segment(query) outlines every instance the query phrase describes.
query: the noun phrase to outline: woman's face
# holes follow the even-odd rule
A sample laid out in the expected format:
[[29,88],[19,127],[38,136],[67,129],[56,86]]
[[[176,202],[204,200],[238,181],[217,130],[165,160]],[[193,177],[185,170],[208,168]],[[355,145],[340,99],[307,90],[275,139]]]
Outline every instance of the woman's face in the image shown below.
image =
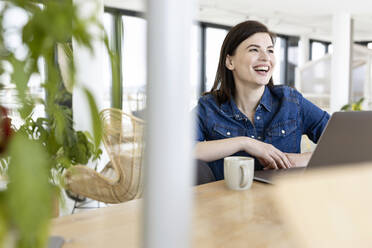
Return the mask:
[[267,85],[272,75],[275,64],[274,46],[270,36],[268,33],[256,33],[239,44],[235,51],[234,55],[228,55],[226,59],[226,67],[231,70],[236,84],[252,84],[258,86]]

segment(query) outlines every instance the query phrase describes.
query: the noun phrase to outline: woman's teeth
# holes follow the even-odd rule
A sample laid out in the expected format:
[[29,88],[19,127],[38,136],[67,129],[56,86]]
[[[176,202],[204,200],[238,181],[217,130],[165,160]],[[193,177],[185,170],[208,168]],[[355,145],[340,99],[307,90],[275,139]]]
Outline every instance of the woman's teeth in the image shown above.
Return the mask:
[[253,68],[257,71],[263,71],[268,72],[269,68],[268,66],[261,66]]

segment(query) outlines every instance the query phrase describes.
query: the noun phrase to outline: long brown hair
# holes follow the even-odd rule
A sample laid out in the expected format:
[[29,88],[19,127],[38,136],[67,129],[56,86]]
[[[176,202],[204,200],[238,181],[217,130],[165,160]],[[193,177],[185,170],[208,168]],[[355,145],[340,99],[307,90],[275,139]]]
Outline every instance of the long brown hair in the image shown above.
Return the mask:
[[[275,42],[275,35],[263,24],[257,21],[245,21],[233,27],[229,32],[225,38],[221,48],[219,61],[216,75],[213,87],[209,92],[203,94],[210,94],[214,95],[219,105],[228,101],[235,96],[235,92],[236,88],[232,72],[226,67],[225,63],[227,55],[233,56],[239,44],[248,38],[256,33],[268,33],[272,39],[273,45]],[[269,81],[269,86],[273,86],[273,81],[272,76]]]

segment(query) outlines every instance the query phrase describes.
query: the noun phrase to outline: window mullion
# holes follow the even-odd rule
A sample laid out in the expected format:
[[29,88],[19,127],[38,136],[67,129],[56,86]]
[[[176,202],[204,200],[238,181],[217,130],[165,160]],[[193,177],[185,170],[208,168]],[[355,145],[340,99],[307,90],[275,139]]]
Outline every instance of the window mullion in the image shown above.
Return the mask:
[[113,37],[112,42],[112,47],[113,53],[117,55],[117,63],[114,63],[115,67],[111,69],[116,71],[115,72],[117,76],[118,74],[118,78],[117,82],[113,77],[112,82],[112,93],[111,91],[112,99],[111,106],[115,108],[117,108],[122,109],[122,105],[123,85],[122,87],[123,80],[122,69],[121,71],[122,65],[122,57],[123,25],[122,18],[120,14],[115,14],[113,15],[114,21],[114,27],[112,37]]

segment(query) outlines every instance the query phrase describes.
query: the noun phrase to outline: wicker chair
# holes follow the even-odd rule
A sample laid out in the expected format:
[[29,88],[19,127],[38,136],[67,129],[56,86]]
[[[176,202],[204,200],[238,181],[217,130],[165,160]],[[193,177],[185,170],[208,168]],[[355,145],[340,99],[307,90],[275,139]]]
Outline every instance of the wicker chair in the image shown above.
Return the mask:
[[143,137],[144,125],[144,121],[131,115],[122,112],[121,110],[112,108],[103,110],[100,114],[103,124],[103,142],[106,150],[111,160],[100,173],[86,166],[74,166],[67,170],[65,177],[65,184],[66,188],[76,194],[107,203],[117,203],[127,201],[141,196],[143,187],[143,170],[142,166],[144,145]]

